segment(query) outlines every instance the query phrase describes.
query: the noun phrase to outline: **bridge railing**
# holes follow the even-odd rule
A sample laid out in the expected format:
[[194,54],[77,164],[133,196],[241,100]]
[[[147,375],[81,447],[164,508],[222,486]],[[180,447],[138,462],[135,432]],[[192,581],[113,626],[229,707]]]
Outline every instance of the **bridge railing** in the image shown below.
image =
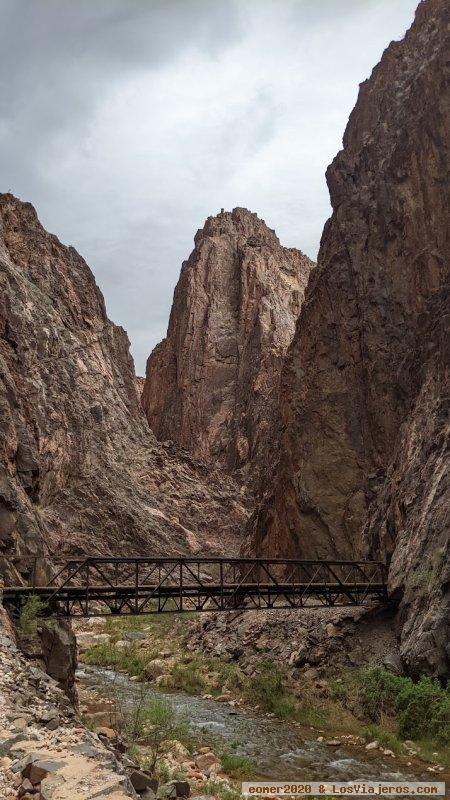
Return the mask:
[[55,587],[89,585],[118,587],[123,586],[168,586],[199,587],[214,584],[230,587],[247,584],[280,585],[298,585],[319,584],[335,586],[385,584],[386,568],[382,562],[364,561],[276,559],[266,558],[176,557],[169,558],[159,557],[73,557],[64,559],[36,556],[20,556],[8,560],[14,569],[5,580],[6,585],[24,585],[32,587]]
[[383,563],[364,561],[336,561],[253,558],[140,557],[118,558],[92,556],[71,558],[61,561],[40,557],[27,557],[15,559],[4,572],[4,561],[0,563],[6,577],[4,595],[17,608],[33,593],[39,595],[51,613],[62,613],[66,616],[87,616],[99,613],[149,613],[173,610],[180,611],[228,610],[242,608],[296,608],[308,605],[362,604],[369,599],[384,601],[386,597],[386,569]]

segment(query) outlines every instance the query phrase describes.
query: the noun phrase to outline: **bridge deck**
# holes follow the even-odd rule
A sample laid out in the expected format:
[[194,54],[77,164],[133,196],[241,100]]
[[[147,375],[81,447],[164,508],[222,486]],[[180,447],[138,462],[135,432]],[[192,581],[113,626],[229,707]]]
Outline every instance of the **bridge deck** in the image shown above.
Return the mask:
[[41,612],[42,616],[95,616],[107,614],[129,614],[198,611],[222,611],[270,608],[299,608],[317,606],[361,605],[370,602],[386,602],[385,565],[376,562],[324,561],[298,561],[291,559],[155,558],[127,558],[113,559],[92,557],[64,562],[52,574],[36,567],[28,571],[28,584],[6,585],[3,591],[4,602],[16,615],[30,596],[37,595],[45,606]]

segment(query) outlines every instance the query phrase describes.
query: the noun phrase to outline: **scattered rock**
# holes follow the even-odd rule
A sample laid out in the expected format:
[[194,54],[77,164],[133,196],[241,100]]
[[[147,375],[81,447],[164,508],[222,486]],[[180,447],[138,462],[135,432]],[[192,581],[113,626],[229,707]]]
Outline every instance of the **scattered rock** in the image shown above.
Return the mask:
[[129,772],[129,778],[132,785],[135,790],[141,795],[146,789],[150,788],[154,792],[156,792],[158,785],[158,781],[154,779],[146,773],[142,771],[136,769]]
[[22,775],[30,780],[33,785],[37,785],[50,774],[55,774],[64,767],[64,762],[36,759],[27,764],[22,771]]
[[166,795],[169,798],[186,797],[190,797],[190,785],[188,781],[180,781],[174,780],[165,785]]
[[219,766],[218,760],[216,756],[213,752],[206,752],[206,753],[198,755],[195,759],[197,765],[199,769],[204,770],[209,769],[214,766]]
[[13,725],[14,729],[18,731],[22,731],[26,729],[28,726],[28,722],[26,719],[22,718],[18,718],[18,719],[13,720]]
[[125,639],[129,641],[141,641],[146,639],[146,635],[143,632],[139,631],[130,631],[125,634]]
[[155,658],[148,662],[145,666],[144,671],[144,675],[147,680],[154,680],[158,677],[164,674],[167,670],[167,663],[161,659]]
[[374,740],[366,745],[365,748],[365,749],[369,751],[378,749],[379,745],[379,741],[378,740]]
[[80,650],[83,650],[100,645],[109,643],[111,638],[109,634],[105,633],[97,633],[93,631],[87,631],[78,633],[76,639],[77,644]]

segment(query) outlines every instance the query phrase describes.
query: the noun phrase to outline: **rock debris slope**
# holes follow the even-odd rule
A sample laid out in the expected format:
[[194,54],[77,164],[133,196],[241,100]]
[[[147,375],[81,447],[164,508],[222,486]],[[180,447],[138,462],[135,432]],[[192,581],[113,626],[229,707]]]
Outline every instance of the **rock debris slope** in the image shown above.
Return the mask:
[[[0,555],[31,553],[54,553],[171,554],[234,548],[247,516],[232,480],[215,480],[186,453],[178,453],[173,446],[156,443],[141,410],[126,333],[108,320],[102,296],[88,266],[73,248],[64,246],[41,227],[33,207],[6,193],[0,196]],[[218,540],[210,541],[211,530],[219,533]]]
[[8,631],[2,627],[2,610],[0,606],[0,797],[11,800],[17,797],[62,800],[89,800],[98,797],[120,800],[137,797],[124,767],[112,752],[102,745],[98,736],[83,728],[69,701],[55,681],[38,668],[26,662]]
[[450,574],[448,558],[449,505],[448,482],[448,274],[449,254],[448,215],[448,5],[441,0],[427,0],[419,5],[414,23],[403,41],[390,44],[368,81],[364,82],[344,135],[343,148],[326,172],[334,212],[324,228],[317,267],[312,275],[282,376],[281,403],[285,430],[273,494],[251,521],[251,546],[254,550],[299,557],[351,557],[367,553],[376,558],[391,559],[389,589],[401,601],[402,653],[411,671],[444,674],[448,586]]
[[194,251],[183,265],[175,292],[167,336],[155,349],[148,359],[143,405],[151,428],[160,440],[171,439],[210,465],[218,465],[229,473],[240,472],[240,476],[252,488],[259,487],[273,457],[278,433],[278,386],[283,359],[294,332],[312,262],[298,250],[282,247],[275,234],[256,215],[241,207],[209,218],[196,235]]

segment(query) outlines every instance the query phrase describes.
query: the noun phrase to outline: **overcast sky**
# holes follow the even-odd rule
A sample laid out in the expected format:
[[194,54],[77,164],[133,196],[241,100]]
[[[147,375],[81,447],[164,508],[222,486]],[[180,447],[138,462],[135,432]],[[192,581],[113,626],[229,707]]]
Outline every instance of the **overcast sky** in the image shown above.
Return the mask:
[[358,83],[367,78],[390,40],[401,38],[412,21],[417,0],[75,0],[0,0],[0,191],[9,191],[34,204],[44,225],[66,244],[73,244],[89,263],[105,296],[109,317],[128,330],[138,374],[144,374],[146,358],[155,344],[165,335],[173,292],[183,260],[189,256],[194,234],[208,216],[240,205],[255,211],[276,231],[283,245],[298,247],[315,259],[322,229],[331,209],[323,172],[341,145],[343,130],[357,95]]

